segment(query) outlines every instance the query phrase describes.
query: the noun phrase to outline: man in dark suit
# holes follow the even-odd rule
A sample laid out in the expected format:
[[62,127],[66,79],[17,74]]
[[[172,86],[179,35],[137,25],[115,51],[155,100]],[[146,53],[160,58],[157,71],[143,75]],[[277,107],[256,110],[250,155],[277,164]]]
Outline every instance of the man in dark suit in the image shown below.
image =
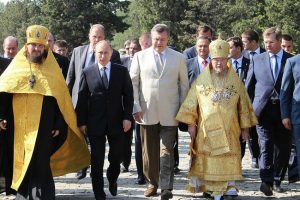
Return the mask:
[[86,133],[90,142],[91,148],[91,169],[92,185],[96,200],[105,199],[106,197],[104,190],[103,169],[105,154],[105,144],[107,138],[110,148],[109,147],[108,159],[110,164],[107,170],[107,176],[109,183],[109,191],[113,196],[117,196],[117,181],[120,171],[120,165],[122,158],[124,135],[131,127],[133,103],[133,90],[131,81],[128,70],[122,66],[111,62],[112,49],[107,41],[103,40],[96,44],[95,51],[98,63],[83,69],[81,78],[76,109],[78,124],[82,132]]
[[[89,33],[89,44],[77,47],[73,50],[67,75],[66,82],[68,86],[71,95],[74,108],[76,108],[78,96],[78,92],[80,85],[79,83],[82,71],[85,68],[96,63],[95,54],[94,52],[95,46],[98,42],[105,39],[105,29],[103,25],[99,24],[95,24],[91,26]],[[111,62],[114,63],[121,64],[120,58],[120,54],[114,49],[111,58]],[[87,168],[77,173],[77,179],[81,179],[86,177]]]
[[51,33],[49,33],[48,38],[48,45],[52,52],[58,64],[62,71],[64,78],[66,79],[67,74],[69,66],[70,61],[69,60],[68,58],[59,54],[55,52],[54,51],[54,39],[55,41],[53,34]]
[[272,27],[265,30],[263,34],[264,42],[267,52],[261,54],[254,58],[254,65],[250,66],[247,77],[246,85],[249,95],[253,100],[253,107],[260,124],[256,126],[259,140],[260,152],[259,163],[261,183],[260,190],[267,196],[271,196],[273,193],[272,188],[277,192],[282,192],[283,190],[280,186],[281,182],[284,178],[287,169],[291,145],[291,134],[289,130],[285,128],[281,122],[280,104],[280,100],[279,100],[282,76],[287,58],[291,57],[292,55],[283,51],[281,48],[281,32],[276,27]]
[[[134,120],[132,120],[132,126],[130,130],[126,133],[124,140],[123,157],[122,164],[124,168],[123,167],[123,172],[128,172],[129,170],[129,166],[131,162],[131,157],[132,153],[131,149],[133,133],[134,125]],[[129,47],[128,54],[129,55],[121,58],[122,65],[125,66],[130,72],[131,62],[133,57],[135,53],[141,50],[141,47],[138,39],[131,39],[128,46]],[[137,175],[142,178],[143,178],[143,174],[139,174],[142,176]],[[139,179],[138,182],[139,184]]]
[[[234,70],[235,70],[239,77],[242,82],[245,83],[249,67],[250,61],[250,60],[242,55],[243,45],[241,38],[237,37],[232,37],[226,40],[229,44],[230,48],[229,52],[229,56],[231,59],[232,66]],[[240,139],[241,149],[241,157],[243,158],[245,154],[246,145],[246,141],[243,141],[241,137]]]
[[281,115],[283,125],[288,129],[293,131],[294,142],[296,146],[298,166],[298,170],[300,175],[300,56],[299,54],[289,59],[286,62],[285,68],[283,74],[281,89],[280,97]]
[[197,39],[197,41],[195,47],[197,52],[197,56],[193,58],[187,60],[187,64],[189,83],[191,87],[191,85],[192,83],[204,69],[210,61],[209,52],[209,46],[211,39],[206,36],[199,36]]
[[[211,41],[213,37],[213,33],[212,28],[207,25],[201,25],[199,26],[198,26],[196,34],[197,37],[204,36],[208,37]],[[198,54],[197,55],[197,50],[196,46],[193,46],[188,48],[183,51],[183,54],[186,60],[196,57]]]
[[[265,52],[265,49],[259,46],[259,36],[257,32],[253,30],[248,30],[244,32],[243,32],[241,36],[243,44],[244,50],[242,53],[244,57],[250,59],[250,63],[253,63],[254,58],[260,54]],[[251,127],[249,133],[249,138],[248,145],[250,152],[252,161],[251,166],[253,168],[258,168],[258,160],[260,152],[259,153],[258,136],[255,127]]]
[[[0,177],[3,177],[5,180],[5,184],[0,184],[0,193],[4,192],[5,190],[6,194],[6,195],[15,194],[17,193],[14,190],[10,188],[12,182],[13,170],[13,138],[11,134],[2,134],[2,131],[5,131],[1,129],[0,136]],[[0,57],[0,75],[2,74],[11,61],[12,60]]]

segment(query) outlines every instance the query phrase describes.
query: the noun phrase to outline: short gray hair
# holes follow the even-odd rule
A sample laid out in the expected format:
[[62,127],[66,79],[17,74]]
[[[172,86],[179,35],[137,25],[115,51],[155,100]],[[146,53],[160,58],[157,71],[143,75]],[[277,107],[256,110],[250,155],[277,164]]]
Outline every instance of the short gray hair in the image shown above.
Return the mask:
[[154,32],[161,33],[166,32],[169,37],[170,35],[170,30],[168,26],[164,24],[156,24],[151,30],[151,34]]

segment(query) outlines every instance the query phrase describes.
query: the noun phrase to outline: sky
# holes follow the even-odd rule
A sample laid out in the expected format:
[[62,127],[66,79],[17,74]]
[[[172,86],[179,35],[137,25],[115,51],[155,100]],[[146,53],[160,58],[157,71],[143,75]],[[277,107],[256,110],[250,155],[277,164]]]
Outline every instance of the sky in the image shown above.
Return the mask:
[[0,0],[0,2],[6,3],[11,0]]

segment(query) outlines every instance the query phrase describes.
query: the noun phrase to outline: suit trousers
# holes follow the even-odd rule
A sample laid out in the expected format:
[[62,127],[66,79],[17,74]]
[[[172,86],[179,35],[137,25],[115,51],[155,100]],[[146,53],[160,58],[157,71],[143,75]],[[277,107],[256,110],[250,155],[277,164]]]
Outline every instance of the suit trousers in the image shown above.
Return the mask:
[[122,164],[126,170],[127,169],[128,169],[131,162],[132,151],[131,148],[133,136],[133,132],[134,126],[135,125],[133,120],[130,122],[132,123],[132,127],[125,133],[124,134],[123,155]]
[[259,119],[259,124],[256,126],[259,140],[260,152],[259,162],[260,174],[261,181],[273,186],[274,180],[277,185],[283,180],[288,167],[288,163],[290,155],[291,147],[291,139],[292,133],[285,128],[282,123],[280,115],[280,107],[279,102],[275,104],[269,102],[266,106]]
[[159,124],[153,125],[141,125],[141,135],[143,158],[143,164],[144,174],[148,182],[156,188],[158,188],[159,182],[160,181],[161,190],[173,190],[174,172],[174,150],[173,148],[175,140],[177,130],[177,126],[163,126]]
[[248,145],[252,160],[254,161],[254,160],[258,159],[260,153],[259,148],[258,139],[258,135],[255,127],[251,127],[249,130],[249,141]]
[[293,136],[294,140],[293,141],[296,146],[297,163],[299,175],[300,173],[300,124],[293,124]]
[[140,131],[140,124],[137,124],[136,122],[135,131],[135,158],[137,170],[138,178],[140,178],[144,177],[143,170],[143,162],[142,151],[142,147]]
[[105,157],[105,153],[106,137],[109,144],[109,151],[108,156],[109,166],[107,170],[107,178],[110,184],[117,182],[118,177],[120,173],[120,164],[122,160],[124,133],[120,132],[121,133],[117,133],[111,134],[111,133],[99,135],[88,135],[89,140],[91,149],[91,169],[92,185],[96,200],[105,196],[104,190],[103,171],[104,161]]

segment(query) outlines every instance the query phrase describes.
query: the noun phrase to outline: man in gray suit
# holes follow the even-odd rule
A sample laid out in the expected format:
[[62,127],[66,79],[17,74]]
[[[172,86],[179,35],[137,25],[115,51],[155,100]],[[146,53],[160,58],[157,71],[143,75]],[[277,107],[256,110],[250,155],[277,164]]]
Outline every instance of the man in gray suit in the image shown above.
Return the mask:
[[[103,25],[99,24],[95,24],[91,26],[89,33],[89,44],[77,47],[73,50],[68,71],[66,81],[69,90],[72,98],[72,102],[75,109],[77,104],[78,98],[78,93],[80,85],[80,80],[81,74],[83,69],[96,63],[97,63],[95,56],[95,52],[94,52],[96,44],[100,41],[105,39],[105,30]],[[119,53],[114,49],[110,61],[113,63],[121,64],[120,57]],[[82,172],[77,174],[77,179],[81,179],[86,177],[86,168]]]
[[190,85],[190,87],[192,83],[197,77],[204,69],[208,64],[210,62],[209,51],[209,46],[211,39],[206,36],[199,36],[197,39],[196,45],[195,45],[197,53],[197,56],[193,58],[187,60],[188,76]]
[[280,97],[281,113],[282,122],[286,129],[292,130],[297,152],[298,170],[300,174],[300,56],[299,54],[289,59],[286,62],[285,68],[283,74],[281,89]]
[[287,58],[293,56],[281,49],[281,32],[276,27],[272,27],[265,30],[263,34],[264,42],[267,52],[261,54],[254,58],[254,64],[250,65],[246,81],[246,85],[250,98],[253,99],[253,107],[259,122],[256,127],[259,140],[260,153],[259,162],[260,176],[262,183],[260,189],[266,196],[270,196],[273,194],[272,189],[277,192],[284,192],[280,186],[281,182],[284,178],[287,169],[291,145],[291,134],[289,130],[285,128],[281,122],[280,102],[279,98],[283,71]]
[[151,29],[152,47],[135,54],[131,66],[130,74],[132,81],[134,93],[134,117],[136,122],[141,124],[141,138],[142,142],[144,174],[149,184],[147,189],[144,194],[147,197],[153,196],[157,194],[157,190],[160,180],[161,194],[161,200],[167,200],[173,197],[172,193],[174,177],[174,154],[173,147],[177,130],[178,121],[175,118],[180,105],[183,101],[188,91],[189,87],[186,64],[182,54],[167,47],[170,32],[168,27],[163,24],[157,24]]

